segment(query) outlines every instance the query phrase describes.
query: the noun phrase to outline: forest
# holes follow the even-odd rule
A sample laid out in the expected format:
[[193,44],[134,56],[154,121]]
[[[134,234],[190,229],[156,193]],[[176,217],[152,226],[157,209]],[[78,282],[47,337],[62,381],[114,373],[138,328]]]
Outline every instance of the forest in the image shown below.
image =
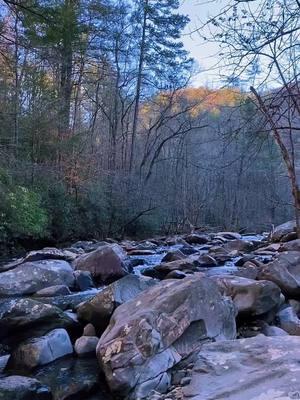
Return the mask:
[[0,0],[0,400],[300,400],[300,0]]
[[[299,34],[299,9],[294,1],[262,1],[255,13],[230,3],[223,13],[204,22],[204,26],[210,26],[211,37],[203,37],[202,28],[198,27],[197,40],[219,42],[224,73],[218,88],[196,87],[192,83],[198,67],[185,49],[181,39],[189,22],[189,17],[179,13],[179,0],[105,0],[101,1],[91,0],[5,0],[0,3],[0,240],[2,249],[20,244],[28,247],[34,243],[56,243],[83,238],[128,237],[146,237],[152,235],[185,232],[196,228],[212,228],[262,232],[292,217],[299,201],[294,203],[291,172],[296,172],[295,148],[299,107],[298,64],[299,47],[293,46]],[[275,135],[289,154],[287,159]],[[250,88],[256,78],[258,85]]]

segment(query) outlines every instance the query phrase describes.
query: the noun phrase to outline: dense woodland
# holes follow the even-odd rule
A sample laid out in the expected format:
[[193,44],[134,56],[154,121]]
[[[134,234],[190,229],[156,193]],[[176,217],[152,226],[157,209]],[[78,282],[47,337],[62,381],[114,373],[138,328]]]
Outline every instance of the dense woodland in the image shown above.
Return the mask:
[[[220,81],[220,89],[191,87],[191,83],[196,70],[195,64],[184,48],[180,38],[188,23],[189,17],[179,14],[179,0],[102,0],[1,1],[0,21],[0,242],[4,245],[31,240],[64,241],[77,238],[139,236],[186,231],[198,227],[262,231],[293,216],[292,196],[290,188],[291,172],[296,166],[292,157],[289,170],[275,134],[288,129],[291,144],[294,128],[291,124],[300,115],[297,61],[300,49],[292,46],[299,29],[299,5],[293,0],[260,2],[265,14],[257,21],[257,15],[236,6],[235,2],[219,17],[213,18],[205,23],[212,26],[212,37],[201,39],[219,41],[226,50],[224,71],[230,71],[227,81]],[[251,68],[247,70],[247,85],[238,80],[252,56]],[[263,71],[260,81],[265,86],[255,86],[255,77]],[[273,56],[273,61],[266,65],[262,55]],[[277,83],[267,87],[267,76]],[[255,22],[257,27],[254,35],[251,25]]]

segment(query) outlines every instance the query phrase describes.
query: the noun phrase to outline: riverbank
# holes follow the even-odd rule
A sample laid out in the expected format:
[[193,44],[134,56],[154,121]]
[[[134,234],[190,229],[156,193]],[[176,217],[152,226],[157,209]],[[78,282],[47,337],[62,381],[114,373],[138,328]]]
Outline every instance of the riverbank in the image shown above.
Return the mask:
[[[300,389],[294,376],[300,338],[300,326],[300,241],[296,239],[293,222],[274,229],[272,238],[265,235],[243,235],[233,232],[204,232],[138,241],[81,241],[64,248],[47,248],[27,253],[24,257],[2,263],[0,274],[0,395],[7,400],[85,399],[89,400],[134,399],[175,399],[192,398],[196,400],[225,399],[253,399],[270,390],[283,396]],[[269,369],[276,372],[264,380],[259,380]],[[287,382],[292,382],[289,392]]]

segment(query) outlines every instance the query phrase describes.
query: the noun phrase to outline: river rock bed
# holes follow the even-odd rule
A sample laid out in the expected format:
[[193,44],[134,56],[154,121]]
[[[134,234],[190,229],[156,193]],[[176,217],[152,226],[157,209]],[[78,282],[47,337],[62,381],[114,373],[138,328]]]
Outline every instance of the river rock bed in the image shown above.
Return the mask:
[[264,400],[300,398],[300,240],[296,238],[295,225],[292,221],[274,229],[273,235],[243,235],[233,232],[206,233],[197,231],[190,234],[156,238],[143,241],[82,241],[63,249],[47,248],[30,252],[22,258],[3,263],[0,268],[0,399],[11,400],[84,400],[145,399],[160,400],[183,399],[206,400]]

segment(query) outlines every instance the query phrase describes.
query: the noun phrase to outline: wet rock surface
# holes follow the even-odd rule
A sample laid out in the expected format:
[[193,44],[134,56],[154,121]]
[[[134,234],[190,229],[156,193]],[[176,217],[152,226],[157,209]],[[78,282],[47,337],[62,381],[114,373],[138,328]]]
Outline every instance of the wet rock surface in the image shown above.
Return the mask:
[[254,338],[204,345],[193,369],[190,383],[182,389],[183,399],[204,400],[217,400],[221,399],[232,400],[294,399],[299,397],[300,389],[299,375],[300,371],[299,363],[300,353],[300,338],[288,336],[276,337],[266,337],[261,335]]

